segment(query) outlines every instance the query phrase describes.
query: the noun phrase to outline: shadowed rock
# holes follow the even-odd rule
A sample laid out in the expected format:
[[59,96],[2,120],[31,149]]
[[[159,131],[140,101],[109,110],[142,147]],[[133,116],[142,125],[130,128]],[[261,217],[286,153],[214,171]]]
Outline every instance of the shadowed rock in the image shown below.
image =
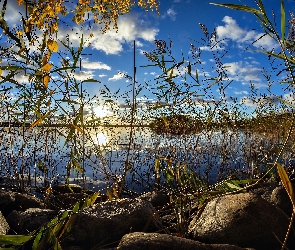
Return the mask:
[[195,250],[239,250],[246,249],[226,244],[204,244],[200,242],[188,239],[177,237],[172,236],[167,234],[149,233],[144,233],[136,232],[130,234],[124,235],[119,244],[117,250],[143,250],[141,249],[148,250],[154,250],[158,249],[165,250],[190,250],[194,249]]
[[152,191],[154,192],[149,192],[142,195],[139,198],[150,202],[154,207],[162,207],[168,204],[169,202],[169,195],[168,195],[163,192],[158,191]]
[[47,223],[57,215],[57,211],[55,211],[47,209],[33,208],[29,208],[31,209],[28,209],[24,212],[14,210],[7,218],[7,221],[11,228],[13,230],[18,234],[27,234],[37,229],[43,225]]
[[[288,227],[289,221],[287,216],[279,209],[257,195],[249,193],[240,193],[242,194],[229,195],[216,198],[209,202],[208,203],[199,218],[194,217],[189,226],[189,233],[192,239],[201,241],[207,243],[224,243],[231,244],[243,247],[252,247],[256,249],[280,249],[281,246],[276,237],[283,241]],[[295,237],[292,234],[290,238]],[[295,249],[294,246],[289,249]]]
[[[271,195],[271,202],[273,203],[281,209],[289,216],[291,216],[293,210],[291,201],[284,187],[282,186],[277,186],[273,191]],[[293,185],[293,189],[295,190],[295,185]]]
[[4,191],[0,192],[0,211],[4,214],[2,215],[6,216],[12,212],[13,210],[24,211],[29,208],[42,208],[45,206],[44,205],[39,199],[32,195],[16,193],[14,192],[7,192]]
[[102,202],[84,210],[78,214],[73,226],[72,235],[75,240],[86,248],[89,249],[97,245],[102,245],[113,242],[119,241],[123,235],[133,231],[141,231],[145,230],[152,231],[158,230],[161,225],[159,222],[159,216],[153,216],[155,211],[154,207],[149,202],[138,199],[129,199],[125,198],[119,200]]

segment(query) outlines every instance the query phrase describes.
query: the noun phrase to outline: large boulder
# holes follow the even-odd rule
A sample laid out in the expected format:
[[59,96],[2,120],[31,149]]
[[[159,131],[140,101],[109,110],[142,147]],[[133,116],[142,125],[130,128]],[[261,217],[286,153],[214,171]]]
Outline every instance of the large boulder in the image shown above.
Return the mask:
[[46,203],[46,207],[53,210],[60,210],[69,209],[73,208],[76,203],[81,202],[86,198],[89,196],[85,193],[67,193],[63,194],[57,194],[50,197]]
[[1,191],[0,194],[0,211],[4,214],[2,215],[6,216],[12,212],[13,210],[24,211],[29,208],[43,208],[44,206],[43,201],[42,203],[39,199],[32,195],[13,192],[9,192]]
[[[271,202],[277,206],[281,209],[289,216],[291,216],[293,208],[292,205],[291,201],[284,187],[282,186],[277,186],[273,191],[271,195]],[[293,185],[293,189],[295,190],[295,185]]]
[[241,248],[236,246],[225,244],[204,244],[200,242],[184,238],[177,237],[170,235],[166,234],[152,233],[146,233],[137,232],[124,235],[119,244],[117,249],[120,250],[143,250],[141,249],[148,250],[153,250],[157,249],[166,250],[192,250],[190,249],[199,250],[241,250],[246,248]]
[[23,212],[21,211],[17,211],[15,210],[9,214],[7,218],[6,218],[8,223],[13,231],[18,234],[26,234],[26,235],[44,225],[54,218],[58,213],[57,211],[52,211],[54,210],[35,208],[30,208]]
[[103,245],[112,242],[118,241],[126,234],[133,231],[141,231],[145,230],[150,231],[154,231],[159,230],[161,226],[158,215],[153,215],[156,211],[154,207],[149,202],[139,199],[128,199],[126,198],[113,201],[107,201],[96,204],[92,207],[84,209],[81,213],[78,213],[71,232],[73,237],[77,243],[83,245],[85,249],[89,249],[97,245]]
[[[238,194],[228,195],[216,198],[208,202],[199,218],[195,216],[189,225],[189,234],[192,239],[201,241],[207,243],[224,243],[231,244],[243,247],[251,247],[257,249],[280,249],[281,246],[276,237],[283,242],[286,233],[288,228],[289,220],[287,216],[281,210],[257,195],[249,193],[242,193]],[[289,249],[295,249],[294,245]],[[295,237],[292,234],[290,238]]]
[[170,196],[165,193],[160,191],[155,191],[151,192],[148,192],[139,196],[139,198],[150,202],[154,207],[162,207],[168,204],[170,200]]
[[0,210],[0,235],[5,235],[7,234],[9,229],[10,229],[9,225],[6,220],[4,216],[2,214]]
[[17,207],[15,203],[14,193],[13,192],[9,192],[1,191],[0,194],[0,210],[4,216],[7,216],[12,211],[17,209]]
[[60,185],[56,185],[52,186],[52,190],[54,194],[58,194],[73,193],[80,193],[84,190],[83,189],[80,185],[76,184],[58,184]]

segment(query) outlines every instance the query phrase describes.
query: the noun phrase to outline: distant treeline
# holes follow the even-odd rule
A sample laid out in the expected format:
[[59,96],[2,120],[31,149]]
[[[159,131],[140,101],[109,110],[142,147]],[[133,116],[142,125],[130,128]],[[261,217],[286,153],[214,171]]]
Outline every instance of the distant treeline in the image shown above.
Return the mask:
[[195,134],[199,133],[204,130],[222,130],[226,129],[235,130],[249,130],[254,131],[260,133],[267,133],[280,130],[284,131],[290,127],[291,125],[293,114],[289,112],[284,113],[271,113],[266,115],[248,118],[232,119],[227,116],[223,116],[218,118],[212,119],[202,120],[188,115],[182,114],[177,114],[159,117],[154,119],[150,124],[152,131],[158,134],[171,134],[175,135],[190,134]]

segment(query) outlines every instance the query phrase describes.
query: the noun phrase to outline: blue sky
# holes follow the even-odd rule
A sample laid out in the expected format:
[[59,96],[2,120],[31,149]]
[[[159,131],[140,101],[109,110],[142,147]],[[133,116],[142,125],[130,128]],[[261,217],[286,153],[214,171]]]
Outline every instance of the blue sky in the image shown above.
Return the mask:
[[[102,83],[85,83],[83,87],[92,95],[96,95],[103,101],[102,94],[107,90],[105,86],[113,93],[118,91],[116,101],[120,107],[124,107],[125,98],[131,98],[131,93],[126,97],[126,93],[132,90],[132,81],[123,75],[133,76],[133,41],[136,40],[136,64],[137,68],[136,81],[136,90],[142,89],[137,97],[138,107],[145,108],[156,102],[172,102],[174,98],[167,99],[159,97],[159,87],[162,83],[154,79],[162,74],[158,67],[142,67],[150,64],[143,52],[149,52],[156,48],[153,40],[164,40],[169,46],[169,40],[173,42],[171,51],[176,61],[181,62],[183,57],[185,61],[173,74],[175,82],[185,92],[184,82],[191,86],[197,83],[187,75],[188,60],[192,62],[192,72],[198,71],[201,86],[189,87],[190,91],[194,92],[191,97],[191,103],[185,101],[179,105],[187,110],[193,105],[199,106],[226,101],[229,108],[232,106],[233,102],[244,105],[245,110],[253,110],[259,105],[266,106],[261,102],[253,103],[253,100],[263,99],[275,103],[277,100],[275,96],[280,95],[288,101],[293,101],[292,91],[282,91],[288,86],[279,84],[279,81],[283,79],[283,74],[276,76],[277,71],[272,70],[270,62],[264,54],[253,52],[263,48],[269,51],[273,48],[278,49],[277,45],[271,38],[266,36],[253,43],[262,33],[261,27],[253,15],[249,13],[231,10],[227,8],[212,5],[206,0],[161,0],[160,5],[160,17],[154,12],[147,12],[135,7],[130,13],[119,18],[118,23],[119,31],[112,30],[105,34],[101,34],[100,27],[91,25],[90,29],[87,22],[81,27],[67,20],[69,25],[60,27],[58,35],[58,39],[65,41],[68,36],[71,46],[75,47],[79,45],[81,34],[90,42],[89,47],[85,48],[81,63],[81,70],[77,70],[75,76],[79,81],[91,78],[98,79]],[[223,85],[224,90],[220,90],[220,84],[207,89],[214,80],[203,80],[218,76],[214,54],[221,57],[222,64],[227,74],[227,78]],[[216,38],[221,41],[212,51],[202,40],[204,34],[200,27],[199,23],[204,24],[210,34],[216,29]],[[10,0],[6,16],[10,25],[16,24],[20,18],[16,1]],[[272,8],[276,14],[278,31],[280,26],[280,0],[266,0],[265,6],[270,15]],[[255,7],[254,0],[233,1],[216,1],[218,3],[226,3],[245,4]],[[193,57],[193,49],[201,50],[201,63],[196,63],[197,60]],[[295,11],[294,1],[286,0],[286,11]],[[29,80],[19,73],[18,80],[25,83]],[[181,102],[184,98],[180,95],[175,102]],[[272,77],[268,82],[263,73]]]

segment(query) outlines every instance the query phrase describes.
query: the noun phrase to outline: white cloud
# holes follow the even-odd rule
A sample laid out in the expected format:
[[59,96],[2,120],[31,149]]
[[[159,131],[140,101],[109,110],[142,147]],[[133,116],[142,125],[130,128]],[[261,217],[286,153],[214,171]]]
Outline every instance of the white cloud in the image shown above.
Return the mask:
[[247,33],[247,32],[240,28],[237,24],[235,20],[228,16],[225,16],[222,20],[225,24],[225,26],[218,26],[216,29],[217,34],[219,39],[230,38],[228,39],[237,40],[235,41],[242,39],[244,36],[245,38],[245,33]]
[[223,66],[224,68],[228,74],[229,79],[242,82],[243,83],[247,84],[251,81],[261,81],[261,69],[241,61],[237,62],[225,63]]
[[[25,15],[25,10],[23,6],[19,6],[17,2],[18,1],[13,1],[9,0],[11,1],[7,1],[6,12],[4,17],[7,22],[8,22],[9,26],[11,25],[15,25],[17,22],[18,24],[21,19],[21,13],[24,17]],[[3,2],[5,1],[0,1],[0,7],[2,10]]]
[[272,50],[272,49],[277,47],[278,46],[273,39],[269,36],[260,37],[264,34],[257,32],[253,30],[247,30],[242,28],[238,26],[237,22],[232,17],[226,16],[221,20],[226,24],[223,26],[219,26],[216,28],[216,32],[218,37],[218,39],[229,39],[239,43],[238,45],[240,48],[242,43],[244,43],[248,45],[253,43],[253,46],[257,48],[263,48],[268,50]]
[[118,22],[118,31],[112,29],[104,34],[102,34],[101,29],[101,25],[97,24],[93,25],[90,30],[86,27],[81,29],[77,26],[65,27],[60,27],[58,34],[58,38],[63,41],[69,40],[72,46],[77,47],[80,43],[81,37],[83,32],[84,39],[88,40],[90,44],[90,48],[101,51],[105,52],[107,54],[118,54],[123,51],[123,45],[132,43],[135,39],[138,47],[143,46],[142,42],[138,39],[142,39],[149,42],[153,42],[155,40],[159,30],[148,22],[143,19],[141,19],[139,15],[133,13],[129,13],[119,17]]
[[99,76],[100,78],[108,76],[105,74],[100,74]]
[[79,71],[71,73],[74,78],[75,76],[75,79],[79,81],[79,80],[81,81],[93,78],[94,76],[93,71]]
[[245,95],[249,94],[248,91],[235,91],[233,92],[237,95],[241,95],[244,94]]
[[285,102],[288,104],[294,105],[295,103],[295,93],[291,93],[287,94],[284,94],[284,95],[283,99],[287,101]]
[[120,72],[119,72],[112,77],[107,80],[109,81],[117,81],[124,78],[124,74]]
[[276,96],[272,95],[268,96],[263,96],[259,97],[251,98],[245,96],[242,98],[241,99],[241,103],[246,105],[250,107],[260,107],[268,105],[275,105],[279,103],[280,101]]
[[174,9],[173,7],[172,7],[168,9],[166,13],[167,13],[167,14],[171,19],[171,20],[175,21],[176,19],[176,14],[177,14]]
[[94,62],[89,62],[89,61],[88,57],[87,59],[83,59],[81,63],[82,68],[89,69],[100,69],[111,70],[111,67],[106,64],[103,63],[98,61]]

